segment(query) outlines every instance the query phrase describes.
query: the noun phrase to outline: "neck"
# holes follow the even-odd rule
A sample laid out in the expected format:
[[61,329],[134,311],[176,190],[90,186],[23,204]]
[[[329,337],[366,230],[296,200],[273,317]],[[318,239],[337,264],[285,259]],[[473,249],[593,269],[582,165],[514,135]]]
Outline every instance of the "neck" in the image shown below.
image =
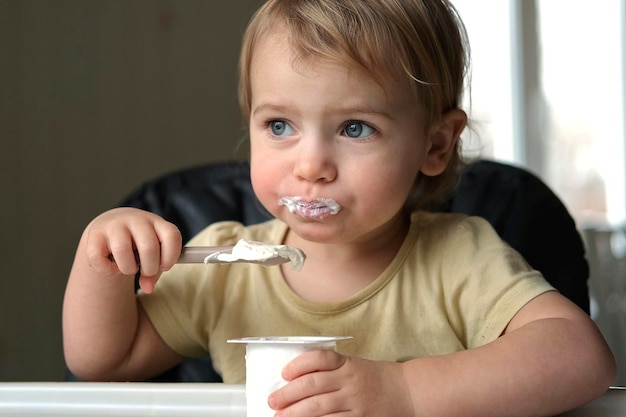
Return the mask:
[[288,286],[301,297],[309,301],[320,302],[337,302],[346,300],[365,288],[376,280],[396,256],[407,234],[409,225],[408,219],[402,218],[387,225],[382,233],[372,233],[372,238],[362,239],[357,242],[346,242],[329,244],[306,241],[301,239],[290,230],[285,243],[301,248],[308,255],[303,268],[300,272],[283,266],[282,271]]

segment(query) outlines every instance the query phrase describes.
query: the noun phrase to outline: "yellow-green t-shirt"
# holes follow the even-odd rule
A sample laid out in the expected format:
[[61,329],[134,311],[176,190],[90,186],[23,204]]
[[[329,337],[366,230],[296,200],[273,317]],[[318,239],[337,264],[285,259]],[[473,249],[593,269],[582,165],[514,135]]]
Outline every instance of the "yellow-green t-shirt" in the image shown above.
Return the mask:
[[[170,347],[184,356],[200,356],[210,353],[214,367],[226,383],[245,383],[245,346],[226,343],[228,339],[258,336],[354,336],[352,340],[339,342],[338,349],[341,353],[376,360],[405,361],[414,358],[448,353],[480,346],[496,339],[519,309],[534,297],[553,288],[512,249],[501,240],[489,224],[483,219],[455,214],[417,212],[412,215],[410,229],[397,255],[381,275],[370,285],[349,299],[341,302],[317,303],[304,300],[292,291],[283,279],[280,268],[241,263],[225,265],[177,265],[162,276],[152,294],[138,294],[139,300],[159,334]],[[222,222],[211,225],[191,240],[190,245],[234,245],[240,238],[272,244],[282,244],[288,227],[277,219],[247,228],[236,222]]]

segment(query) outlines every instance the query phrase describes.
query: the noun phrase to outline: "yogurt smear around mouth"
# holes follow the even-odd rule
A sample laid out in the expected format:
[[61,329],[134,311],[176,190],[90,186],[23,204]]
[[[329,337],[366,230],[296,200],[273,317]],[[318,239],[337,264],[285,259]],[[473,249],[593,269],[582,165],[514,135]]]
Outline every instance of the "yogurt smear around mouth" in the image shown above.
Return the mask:
[[287,196],[279,198],[278,205],[284,205],[291,213],[295,213],[305,218],[318,219],[322,219],[330,215],[335,215],[340,211],[341,207],[335,200],[328,198],[320,198],[313,200],[305,201],[302,197],[294,196]]

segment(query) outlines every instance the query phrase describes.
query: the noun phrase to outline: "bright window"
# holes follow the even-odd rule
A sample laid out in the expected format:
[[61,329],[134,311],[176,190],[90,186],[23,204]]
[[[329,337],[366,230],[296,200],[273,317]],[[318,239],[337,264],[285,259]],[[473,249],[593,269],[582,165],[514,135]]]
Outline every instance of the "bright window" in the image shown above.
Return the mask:
[[470,111],[475,133],[467,133],[464,137],[467,152],[523,165],[541,177],[561,198],[580,225],[604,223],[615,224],[626,220],[626,198],[625,141],[626,112],[624,104],[626,94],[625,79],[626,2],[619,0],[453,0],[466,24],[472,49],[472,77]]
[[561,194],[574,214],[581,222],[598,221],[612,223],[622,222],[626,213],[625,203],[624,140],[624,107],[623,26],[623,0],[539,0],[539,7],[543,66],[542,83],[549,114],[546,149],[549,156],[546,178]]

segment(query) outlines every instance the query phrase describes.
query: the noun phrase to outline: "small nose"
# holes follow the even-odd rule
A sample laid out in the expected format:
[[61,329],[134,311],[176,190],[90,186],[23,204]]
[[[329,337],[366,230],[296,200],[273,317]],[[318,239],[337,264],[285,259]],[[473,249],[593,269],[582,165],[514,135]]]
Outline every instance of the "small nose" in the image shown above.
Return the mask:
[[331,149],[332,145],[326,143],[322,140],[311,140],[301,148],[296,162],[294,166],[294,175],[299,178],[311,182],[329,182],[334,180],[337,174],[337,170],[333,158]]

